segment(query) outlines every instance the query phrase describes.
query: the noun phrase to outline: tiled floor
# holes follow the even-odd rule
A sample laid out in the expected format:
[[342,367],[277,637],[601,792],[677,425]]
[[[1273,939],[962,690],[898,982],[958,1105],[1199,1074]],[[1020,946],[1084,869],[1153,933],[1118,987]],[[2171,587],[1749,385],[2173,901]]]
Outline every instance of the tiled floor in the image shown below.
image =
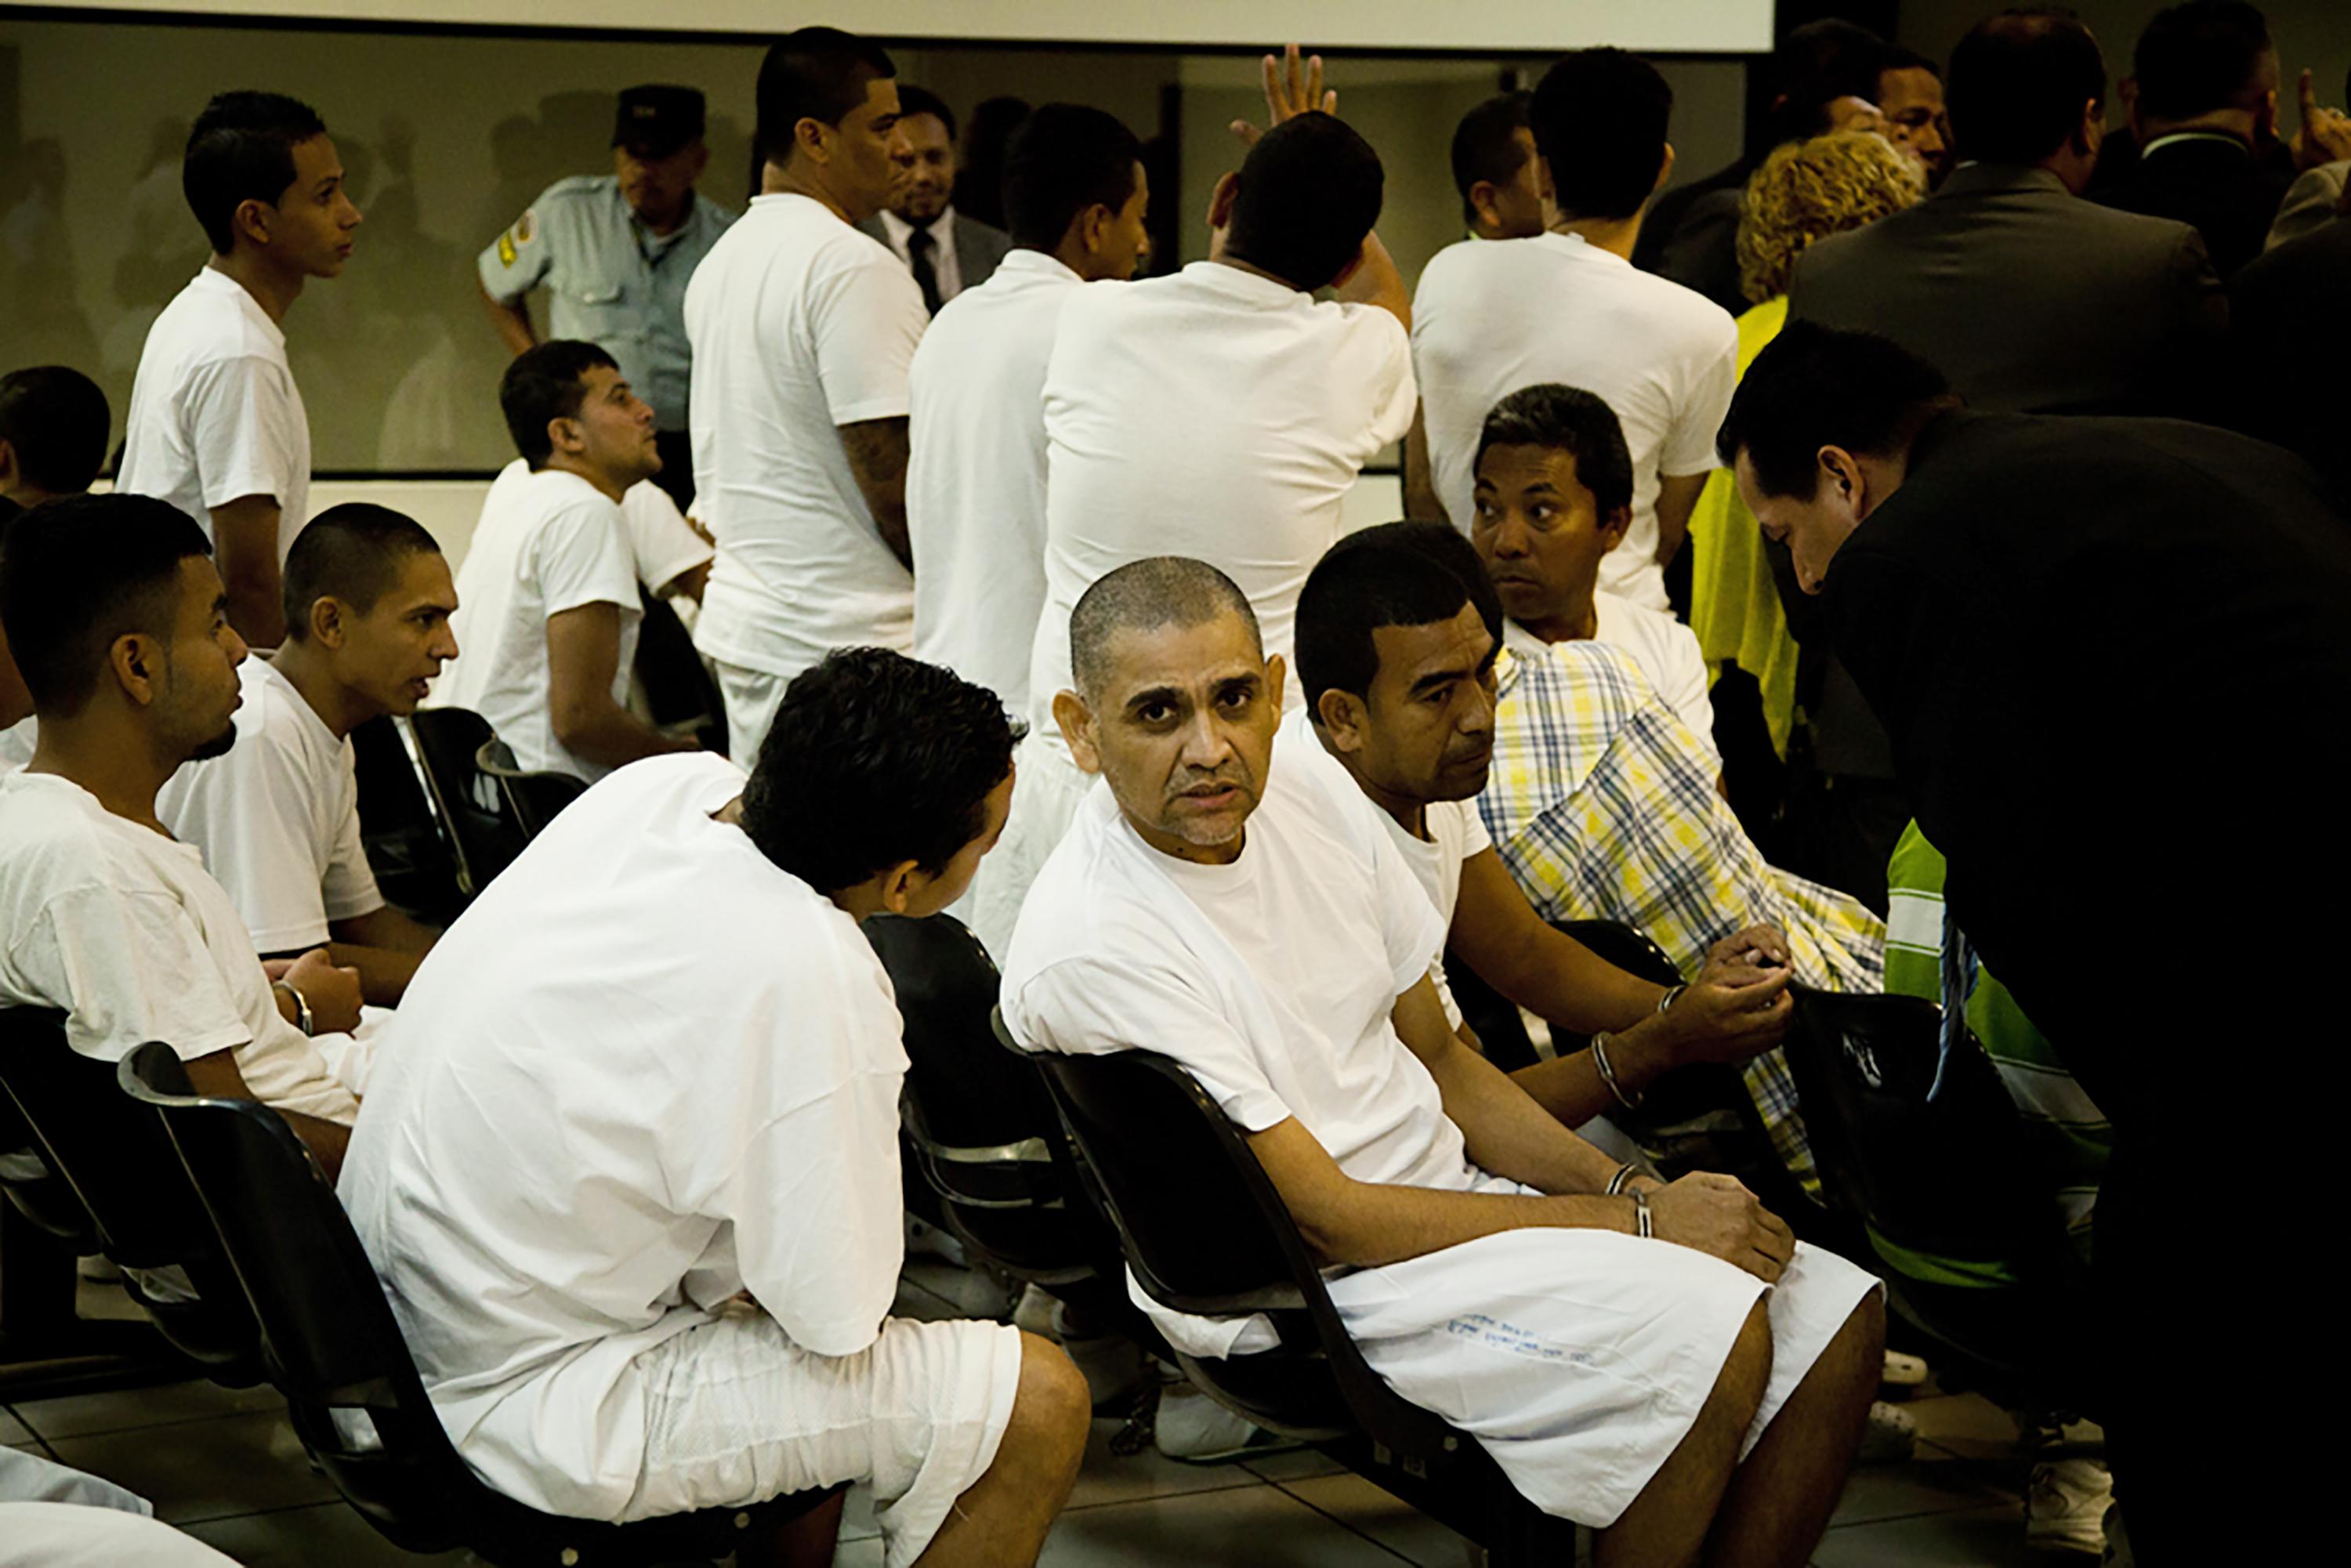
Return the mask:
[[[153,1500],[158,1514],[253,1568],[333,1562],[341,1568],[425,1561],[392,1547],[341,1502],[308,1465],[269,1390],[231,1391],[196,1384],[0,1406],[0,1443],[28,1447],[131,1488]],[[1191,1467],[1146,1453],[1113,1458],[1106,1445],[1117,1424],[1101,1420],[1076,1491],[1042,1558],[1048,1568],[1129,1568],[1155,1563],[1186,1568],[1240,1563],[1269,1568],[1348,1568],[1402,1563],[1465,1568],[1463,1540],[1311,1452],[1272,1456],[1244,1466]],[[2087,1563],[2027,1552],[2022,1539],[2021,1465],[2011,1457],[2008,1418],[1974,1396],[1938,1396],[1911,1403],[1926,1439],[1911,1462],[1857,1470],[1815,1562],[1823,1568],[1995,1568]],[[987,1282],[936,1263],[911,1265],[898,1309],[912,1315],[944,1317],[992,1309]],[[867,1500],[852,1493],[837,1560],[840,1568],[880,1568],[883,1556]]]

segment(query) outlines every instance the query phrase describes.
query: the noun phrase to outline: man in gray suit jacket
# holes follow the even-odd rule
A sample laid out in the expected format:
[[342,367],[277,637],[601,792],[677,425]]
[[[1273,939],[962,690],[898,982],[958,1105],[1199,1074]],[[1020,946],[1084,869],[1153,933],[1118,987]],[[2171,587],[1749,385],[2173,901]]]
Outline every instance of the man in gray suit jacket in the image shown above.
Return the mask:
[[1954,49],[1947,90],[1960,164],[1938,193],[1914,208],[1813,246],[1793,270],[1791,318],[1887,336],[1936,365],[1973,407],[1991,411],[2196,415],[2206,412],[2227,329],[2227,298],[2197,229],[2184,223],[2107,209],[2081,199],[2102,138],[2105,78],[2103,59],[2089,31],[2069,15],[2007,11],[1980,24]]
[[919,87],[904,86],[900,89],[901,115],[896,140],[899,171],[888,209],[855,225],[890,247],[909,267],[932,314],[960,291],[986,282],[1012,246],[1005,232],[954,212],[951,201],[956,170],[956,128],[954,115],[941,99]]

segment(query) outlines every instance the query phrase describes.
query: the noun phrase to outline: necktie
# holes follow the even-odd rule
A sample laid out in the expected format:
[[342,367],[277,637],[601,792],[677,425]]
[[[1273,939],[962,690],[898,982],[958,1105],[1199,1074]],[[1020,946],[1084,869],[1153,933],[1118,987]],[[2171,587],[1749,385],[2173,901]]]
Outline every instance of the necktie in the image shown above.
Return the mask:
[[933,257],[937,242],[929,229],[917,227],[911,230],[908,238],[908,254],[912,274],[919,287],[927,311],[935,315],[942,304]]

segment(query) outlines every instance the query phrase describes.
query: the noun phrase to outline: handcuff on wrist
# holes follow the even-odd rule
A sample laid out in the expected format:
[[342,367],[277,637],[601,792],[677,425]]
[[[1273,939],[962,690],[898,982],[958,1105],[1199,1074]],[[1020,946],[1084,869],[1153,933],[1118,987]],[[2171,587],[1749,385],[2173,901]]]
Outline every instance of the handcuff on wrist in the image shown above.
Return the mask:
[[299,989],[287,980],[281,978],[272,982],[272,990],[283,990],[294,1002],[297,1012],[296,1025],[306,1037],[314,1033],[314,1015],[310,1006]]
[[1621,1106],[1628,1110],[1638,1108],[1643,1097],[1639,1092],[1629,1093],[1621,1084],[1607,1053],[1607,1044],[1612,1037],[1608,1031],[1603,1030],[1593,1034],[1591,1040],[1590,1050],[1595,1068],[1604,1083]]

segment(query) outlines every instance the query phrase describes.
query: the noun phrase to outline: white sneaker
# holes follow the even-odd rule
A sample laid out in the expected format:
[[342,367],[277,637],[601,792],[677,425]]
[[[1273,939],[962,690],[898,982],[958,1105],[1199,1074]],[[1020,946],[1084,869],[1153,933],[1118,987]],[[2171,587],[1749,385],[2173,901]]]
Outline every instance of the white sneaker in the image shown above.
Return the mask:
[[1060,1303],[1053,1296],[1033,1282],[1024,1284],[1012,1315],[1013,1327],[1031,1334],[1058,1343],[1061,1336],[1057,1314]]
[[2034,1549],[2100,1556],[2106,1548],[2105,1519],[2112,1499],[2112,1479],[2105,1461],[2092,1458],[2068,1458],[2037,1461],[2032,1466],[2025,1499],[2027,1544]]
[[958,1268],[968,1268],[969,1264],[963,1245],[954,1235],[910,1214],[905,1215],[904,1256],[930,1255],[945,1260]]
[[1855,1456],[1855,1463],[1883,1463],[1903,1461],[1913,1457],[1918,1432],[1916,1418],[1905,1408],[1877,1400],[1870,1406],[1866,1425]]
[[1193,1463],[1215,1463],[1238,1458],[1244,1454],[1281,1445],[1284,1440],[1228,1410],[1187,1385],[1179,1384],[1162,1390],[1155,1420],[1155,1445],[1165,1457]]
[[1132,1396],[1144,1378],[1148,1363],[1142,1350],[1131,1339],[1118,1333],[1078,1333],[1069,1328],[1065,1310],[1056,1301],[1052,1314],[1053,1335],[1086,1381],[1092,1407],[1102,1411]]
[[1913,1388],[1923,1385],[1928,1375],[1928,1366],[1922,1357],[1887,1349],[1883,1354],[1884,1364],[1881,1379],[1882,1386]]

